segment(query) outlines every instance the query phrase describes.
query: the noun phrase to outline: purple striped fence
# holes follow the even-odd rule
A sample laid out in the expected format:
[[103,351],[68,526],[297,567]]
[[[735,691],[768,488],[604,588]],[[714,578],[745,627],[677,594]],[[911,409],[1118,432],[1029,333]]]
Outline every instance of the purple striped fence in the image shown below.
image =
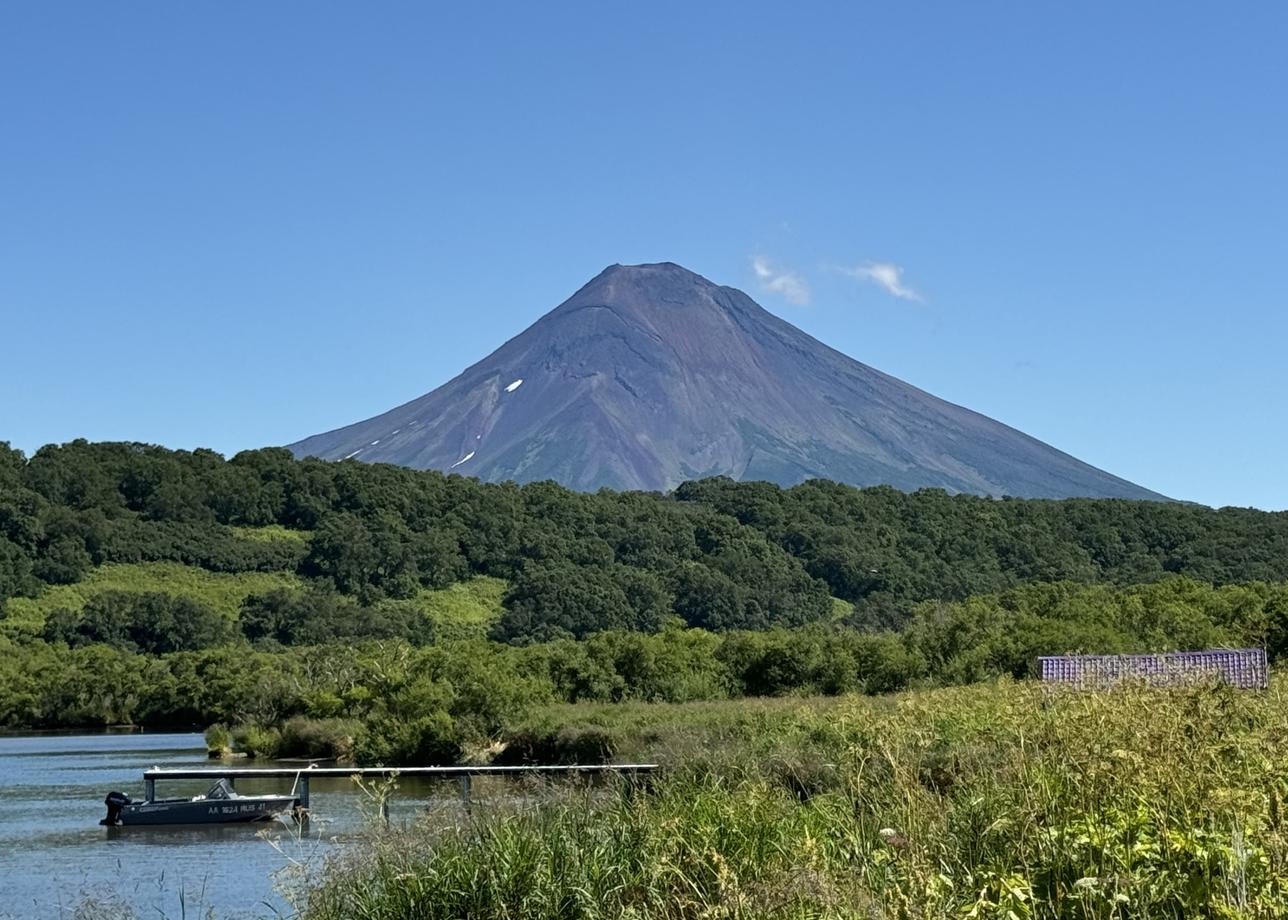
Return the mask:
[[1265,689],[1269,684],[1265,649],[1249,648],[1243,649],[1120,655],[1083,655],[1045,656],[1039,658],[1041,679],[1046,682],[1064,684],[1087,688],[1103,687],[1124,681],[1144,682],[1150,685],[1167,687],[1214,681],[1224,682],[1242,689]]

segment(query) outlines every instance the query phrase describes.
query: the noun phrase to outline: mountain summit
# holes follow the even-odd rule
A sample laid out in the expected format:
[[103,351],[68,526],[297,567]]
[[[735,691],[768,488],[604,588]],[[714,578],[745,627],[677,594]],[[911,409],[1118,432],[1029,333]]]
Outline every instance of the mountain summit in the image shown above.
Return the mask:
[[954,492],[1035,497],[1087,496],[1162,499],[1160,495],[1099,470],[999,422],[932,396],[835,351],[765,310],[740,290],[717,285],[673,263],[609,267],[562,304],[488,356],[436,390],[383,414],[291,445],[296,455],[393,463],[416,468],[448,470],[490,481],[552,479],[571,487],[666,490],[685,480],[715,475],[792,484],[812,477],[860,485],[889,484],[905,490],[936,486]]

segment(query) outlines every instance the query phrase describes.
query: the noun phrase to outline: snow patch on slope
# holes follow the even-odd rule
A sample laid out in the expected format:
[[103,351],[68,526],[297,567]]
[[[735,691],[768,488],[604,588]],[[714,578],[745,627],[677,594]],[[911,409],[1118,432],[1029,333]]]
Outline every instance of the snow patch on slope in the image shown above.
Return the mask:
[[459,466],[474,457],[476,452],[474,451],[470,451],[466,455],[456,462],[451,465],[450,469]]
[[518,378],[504,388],[507,393],[516,391],[521,386],[524,381],[523,378]]

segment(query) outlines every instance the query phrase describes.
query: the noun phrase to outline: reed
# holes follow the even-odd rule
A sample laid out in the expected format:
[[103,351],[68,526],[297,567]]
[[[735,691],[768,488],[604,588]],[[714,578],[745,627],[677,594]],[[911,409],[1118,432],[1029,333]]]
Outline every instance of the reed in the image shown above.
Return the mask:
[[610,722],[613,735],[662,756],[666,767],[644,794],[624,786],[570,791],[518,809],[478,809],[469,821],[380,834],[328,866],[310,894],[304,916],[313,920],[402,920],[406,918],[664,918],[949,917],[972,918],[1274,917],[1288,914],[1288,863],[1282,801],[1288,790],[1288,717],[1283,680],[1264,693],[1240,693],[1216,686],[1167,691],[1131,688],[1093,694],[1054,692],[1010,682],[876,698],[622,707],[612,714],[568,708],[568,723]]

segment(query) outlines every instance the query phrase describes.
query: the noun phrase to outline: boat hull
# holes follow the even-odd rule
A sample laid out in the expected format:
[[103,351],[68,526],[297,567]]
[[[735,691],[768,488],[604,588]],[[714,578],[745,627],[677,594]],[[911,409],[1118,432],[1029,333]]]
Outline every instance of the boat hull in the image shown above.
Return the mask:
[[164,800],[128,804],[122,808],[118,820],[123,826],[193,824],[214,824],[243,823],[268,820],[297,806],[299,800],[291,795],[269,796],[249,796],[226,799]]

